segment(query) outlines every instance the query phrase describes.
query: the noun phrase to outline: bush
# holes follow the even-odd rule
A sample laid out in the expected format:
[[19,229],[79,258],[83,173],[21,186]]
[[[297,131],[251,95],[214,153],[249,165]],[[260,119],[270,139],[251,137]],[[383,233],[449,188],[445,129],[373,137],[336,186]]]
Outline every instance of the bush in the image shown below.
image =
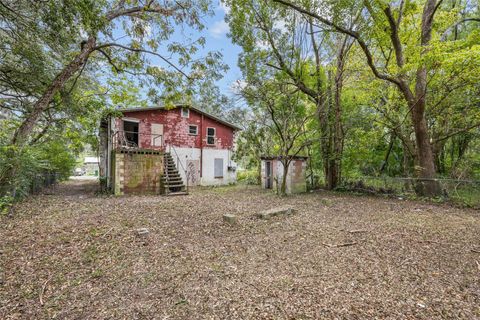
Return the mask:
[[68,178],[75,165],[75,157],[63,142],[59,140],[54,140],[41,145],[31,146],[26,146],[20,149],[15,146],[4,144],[0,146],[0,202],[3,207],[15,200],[20,199],[29,194],[32,190],[45,185],[47,180],[55,175],[62,179]]
[[238,172],[237,175],[237,181],[248,185],[256,185],[258,184],[260,179],[259,175],[258,170],[254,169],[255,170],[243,170]]

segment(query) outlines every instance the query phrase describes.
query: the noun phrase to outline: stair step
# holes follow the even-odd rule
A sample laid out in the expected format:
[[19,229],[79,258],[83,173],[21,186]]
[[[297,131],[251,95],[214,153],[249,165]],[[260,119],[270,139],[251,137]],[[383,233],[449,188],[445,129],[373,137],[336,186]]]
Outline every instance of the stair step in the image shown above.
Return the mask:
[[183,184],[183,183],[182,179],[172,179],[168,180],[166,180],[165,179],[164,184],[167,185],[182,184]]
[[165,178],[165,180],[181,180],[182,178],[181,176],[177,174],[178,175],[170,175],[167,177],[168,176],[164,176]]
[[186,186],[182,183],[180,184],[171,184],[165,185],[165,188],[179,188],[183,187],[182,188]]
[[166,196],[173,196],[188,195],[188,192],[184,191],[181,191],[177,192],[171,192],[166,194]]
[[165,174],[162,176],[166,179],[172,179],[181,178],[180,174],[178,173],[174,173],[176,174]]

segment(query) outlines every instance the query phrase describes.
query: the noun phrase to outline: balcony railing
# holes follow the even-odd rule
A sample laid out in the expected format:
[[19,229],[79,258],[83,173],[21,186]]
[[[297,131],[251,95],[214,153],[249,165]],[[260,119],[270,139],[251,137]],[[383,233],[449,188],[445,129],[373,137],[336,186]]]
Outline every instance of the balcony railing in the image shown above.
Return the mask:
[[147,149],[158,150],[164,150],[164,146],[163,135],[159,134],[141,133],[142,132],[125,131],[117,131],[112,134],[112,146],[114,150],[120,150],[118,149],[129,150]]

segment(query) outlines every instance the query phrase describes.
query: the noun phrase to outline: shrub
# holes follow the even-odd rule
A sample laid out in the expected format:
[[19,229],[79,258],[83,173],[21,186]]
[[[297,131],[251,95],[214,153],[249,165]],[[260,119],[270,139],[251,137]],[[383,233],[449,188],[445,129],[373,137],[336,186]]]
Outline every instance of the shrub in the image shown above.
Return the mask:
[[248,185],[256,185],[258,184],[260,179],[259,175],[258,170],[242,170],[237,173],[237,181]]

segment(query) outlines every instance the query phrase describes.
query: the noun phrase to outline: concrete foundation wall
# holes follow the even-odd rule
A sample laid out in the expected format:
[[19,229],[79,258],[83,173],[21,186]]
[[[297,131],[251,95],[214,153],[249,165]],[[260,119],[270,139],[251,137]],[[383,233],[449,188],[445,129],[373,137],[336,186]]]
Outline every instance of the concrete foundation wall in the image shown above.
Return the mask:
[[113,185],[115,194],[119,195],[135,193],[142,194],[160,194],[165,191],[162,184],[163,168],[163,154],[159,153],[146,153],[138,152],[122,153],[114,151],[112,155],[112,169],[114,174]]

